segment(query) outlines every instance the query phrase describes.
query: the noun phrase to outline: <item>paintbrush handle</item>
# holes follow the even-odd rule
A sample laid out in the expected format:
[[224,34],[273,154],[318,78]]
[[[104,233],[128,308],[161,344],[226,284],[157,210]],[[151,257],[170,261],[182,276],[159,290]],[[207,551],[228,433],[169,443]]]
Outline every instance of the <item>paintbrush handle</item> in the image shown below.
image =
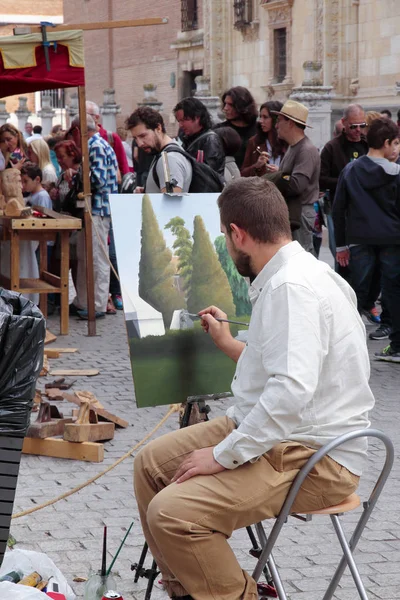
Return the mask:
[[[235,321],[226,319],[218,318],[214,317],[215,319],[216,320],[220,322],[225,322],[238,325],[243,325],[248,327],[249,325],[249,323]],[[202,316],[198,315],[199,314],[187,313],[190,318],[193,319],[202,319]]]
[[218,318],[214,317],[215,319],[216,320],[220,322],[224,322],[239,325],[243,325],[248,327],[249,325],[249,323],[241,322],[225,319]]
[[106,564],[107,544],[107,528],[108,527],[104,526],[103,543],[102,563],[101,570],[101,575],[102,577],[106,576]]
[[113,558],[111,563],[107,571],[106,575],[109,576],[116,560],[131,530],[134,523],[135,522],[132,522],[120,545],[114,557]]

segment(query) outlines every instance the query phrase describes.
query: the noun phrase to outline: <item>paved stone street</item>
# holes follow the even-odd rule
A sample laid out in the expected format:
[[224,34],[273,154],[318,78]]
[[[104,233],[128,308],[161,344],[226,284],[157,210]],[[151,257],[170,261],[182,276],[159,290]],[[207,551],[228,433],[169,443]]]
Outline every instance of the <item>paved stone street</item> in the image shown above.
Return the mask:
[[[70,581],[78,597],[83,597],[84,583],[73,583],[74,578],[100,568],[103,526],[108,525],[108,563],[133,519],[134,525],[114,569],[118,588],[125,600],[144,600],[145,579],[134,585],[130,565],[139,559],[143,538],[132,488],[132,459],[128,459],[114,470],[77,494],[50,507],[12,522],[11,532],[18,542],[18,547],[46,552]],[[56,347],[79,347],[79,353],[62,355],[60,359],[50,360],[51,368],[99,368],[100,376],[79,378],[73,389],[93,391],[104,406],[128,420],[131,427],[117,430],[114,440],[105,444],[105,461],[99,464],[23,455],[14,513],[44,502],[85,481],[111,464],[145,436],[167,412],[168,407],[136,409],[123,314],[98,321],[98,338],[88,338],[86,322],[71,318],[69,336],[57,338]],[[293,519],[285,526],[276,547],[275,556],[289,597],[293,600],[321,600],[324,589],[337,563],[340,549],[328,517],[317,517],[308,525]],[[400,469],[397,461],[393,472],[360,542],[357,558],[370,598],[390,600],[400,598],[400,515],[399,509]],[[373,426],[381,429],[394,439],[398,455],[400,366],[372,361],[372,387],[376,397],[376,406],[372,414]],[[364,499],[382,464],[383,451],[379,444],[373,444],[370,449],[369,461],[360,489]],[[248,553],[249,545],[245,531],[237,531],[232,538],[231,543],[243,567],[252,570],[255,561]],[[354,600],[357,595],[351,576],[346,571],[335,597],[341,600]],[[359,509],[342,520],[349,531],[360,514]],[[177,428],[177,416],[173,415],[158,434]],[[228,402],[219,402],[212,405],[212,417],[222,413]],[[58,317],[49,317],[49,330],[58,334]],[[151,598],[157,600],[167,597],[158,585]],[[369,342],[370,354],[382,347],[386,342]],[[69,414],[72,404],[60,403],[65,414]],[[43,388],[48,377],[39,379],[39,387]],[[328,259],[327,249],[323,248],[323,258]],[[367,324],[367,331],[371,331],[372,325]]]

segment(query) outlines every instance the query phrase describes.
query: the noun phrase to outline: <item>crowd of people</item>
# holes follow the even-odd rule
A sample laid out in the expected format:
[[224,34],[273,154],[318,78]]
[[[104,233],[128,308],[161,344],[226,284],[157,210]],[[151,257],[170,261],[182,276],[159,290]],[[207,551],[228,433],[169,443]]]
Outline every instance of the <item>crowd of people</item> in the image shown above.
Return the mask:
[[[292,236],[307,251],[318,257],[324,224],[329,232],[329,245],[335,261],[335,270],[351,284],[357,296],[358,311],[378,327],[370,335],[371,339],[390,339],[390,345],[376,354],[379,359],[400,362],[400,204],[399,123],[392,121],[390,111],[366,113],[358,103],[348,106],[334,128],[333,137],[320,152],[307,136],[308,108],[293,100],[265,102],[258,108],[249,90],[238,85],[222,94],[222,110],[226,119],[215,125],[205,105],[195,97],[183,98],[173,109],[178,129],[175,139],[168,135],[162,115],[153,109],[143,106],[134,111],[117,133],[103,129],[99,107],[93,102],[86,102],[92,203],[96,319],[122,308],[121,290],[115,273],[117,269],[115,247],[108,198],[112,192],[215,192],[239,178],[258,177],[271,181],[281,192],[288,206]],[[57,124],[49,137],[43,139],[41,128],[27,123],[23,134],[10,124],[0,127],[0,168],[16,168],[21,170],[24,194],[30,202],[79,216],[75,200],[82,188],[80,122],[77,116],[66,132]],[[84,233],[79,232],[71,238],[71,268],[77,293],[69,312],[84,319],[88,317],[86,293]],[[169,182],[160,154],[167,151]],[[57,262],[57,246],[53,251],[53,262]],[[102,248],[109,246],[109,258]],[[110,271],[109,259],[114,268]]]

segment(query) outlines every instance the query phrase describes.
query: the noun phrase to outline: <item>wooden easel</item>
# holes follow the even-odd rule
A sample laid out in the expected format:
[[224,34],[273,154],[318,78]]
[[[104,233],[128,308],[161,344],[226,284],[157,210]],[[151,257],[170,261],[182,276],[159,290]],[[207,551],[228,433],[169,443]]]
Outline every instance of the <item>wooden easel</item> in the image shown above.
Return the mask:
[[[83,182],[83,194],[85,201],[84,216],[86,263],[87,294],[88,310],[88,336],[96,336],[96,328],[94,290],[93,255],[91,208],[90,177],[88,143],[86,112],[86,95],[84,86],[79,86],[78,91],[79,111],[81,135]],[[50,31],[57,32],[78,29],[85,31],[98,30],[106,30],[130,27],[137,27],[167,24],[169,19],[165,17],[163,18],[152,18],[118,21],[110,21],[90,23],[80,23],[51,26]],[[34,33],[43,33],[42,26],[20,26],[13,29],[14,35],[18,35]]]

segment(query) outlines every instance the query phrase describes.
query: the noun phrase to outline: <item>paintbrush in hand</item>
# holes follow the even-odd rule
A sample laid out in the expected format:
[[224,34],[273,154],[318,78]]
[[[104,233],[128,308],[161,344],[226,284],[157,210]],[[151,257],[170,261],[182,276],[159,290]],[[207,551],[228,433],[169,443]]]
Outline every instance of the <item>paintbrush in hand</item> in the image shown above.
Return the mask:
[[[224,322],[238,325],[249,326],[249,323],[241,322],[225,319],[214,317],[214,319],[220,322]],[[188,315],[192,320],[197,319],[202,319],[203,317],[197,314],[189,313],[187,313]]]

